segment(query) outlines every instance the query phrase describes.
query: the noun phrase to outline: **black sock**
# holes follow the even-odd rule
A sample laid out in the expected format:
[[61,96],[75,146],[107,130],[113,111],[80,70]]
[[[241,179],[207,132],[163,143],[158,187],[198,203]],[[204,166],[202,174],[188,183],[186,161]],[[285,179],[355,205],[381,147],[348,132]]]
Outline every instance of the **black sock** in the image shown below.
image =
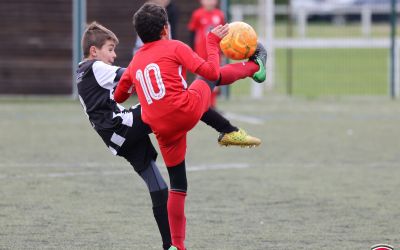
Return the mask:
[[202,121],[216,130],[221,133],[230,133],[234,131],[238,131],[238,128],[234,126],[224,117],[214,109],[213,108],[209,108],[203,115],[201,118],[201,122]]
[[152,192],[150,192],[150,194],[153,206],[153,213],[162,238],[163,245],[163,249],[169,249],[169,248],[172,244],[171,235],[169,225],[167,207],[168,193],[168,189],[163,189],[163,190]]
[[217,79],[219,80],[213,81],[209,80],[204,78],[200,76],[197,78],[203,80],[209,87],[211,91],[212,92],[213,92],[215,87],[218,86],[219,86],[221,79],[221,74],[219,78]]

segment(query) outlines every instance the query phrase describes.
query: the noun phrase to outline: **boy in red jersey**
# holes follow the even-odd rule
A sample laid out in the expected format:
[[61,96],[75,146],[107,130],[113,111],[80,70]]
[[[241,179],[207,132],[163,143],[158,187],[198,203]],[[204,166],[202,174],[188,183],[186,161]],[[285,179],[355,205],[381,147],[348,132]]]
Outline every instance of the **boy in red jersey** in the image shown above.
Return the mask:
[[[114,90],[121,76],[126,69],[121,67],[112,65],[116,57],[115,49],[118,43],[118,39],[112,31],[94,21],[87,28],[83,34],[82,47],[84,58],[77,68],[77,85],[80,102],[92,126],[102,139],[112,154],[125,158],[133,167],[138,174],[145,182],[151,197],[153,214],[163,242],[163,249],[168,250],[172,244],[171,239],[167,211],[168,187],[156,164],[157,153],[148,135],[152,131],[149,126],[142,121],[140,104],[127,109],[115,102],[113,95]],[[233,138],[226,144],[249,145],[255,145],[259,139],[243,134],[227,120],[215,111],[210,109],[202,116],[201,120],[222,134],[222,138]]]
[[[225,22],[224,14],[221,10],[217,8],[218,0],[200,0],[201,7],[195,10],[192,14],[188,26],[189,31],[191,31],[190,36],[190,43],[195,52],[201,57],[206,60],[207,58],[206,41],[206,37],[209,32],[214,28],[219,25],[223,25]],[[215,107],[217,102],[218,88],[215,88],[212,94],[211,103],[211,107]]]
[[[164,8],[154,4],[146,3],[134,14],[134,23],[136,30],[144,45],[137,53],[122,76],[115,92],[114,97],[117,102],[124,102],[135,90],[142,105],[142,120],[149,125],[155,134],[168,171],[170,182],[170,189],[167,207],[173,247],[171,249],[184,250],[185,229],[186,221],[184,208],[187,186],[185,163],[186,143],[186,135],[196,124],[209,106],[211,91],[217,85],[229,84],[236,80],[250,76],[261,82],[265,79],[265,71],[266,53],[261,43],[250,61],[225,66],[220,69],[218,43],[228,32],[228,25],[218,26],[211,31],[207,38],[207,47],[208,57],[206,61],[193,52],[186,44],[176,40],[169,40],[167,14]],[[186,68],[204,78],[195,80],[188,88],[185,79]]]

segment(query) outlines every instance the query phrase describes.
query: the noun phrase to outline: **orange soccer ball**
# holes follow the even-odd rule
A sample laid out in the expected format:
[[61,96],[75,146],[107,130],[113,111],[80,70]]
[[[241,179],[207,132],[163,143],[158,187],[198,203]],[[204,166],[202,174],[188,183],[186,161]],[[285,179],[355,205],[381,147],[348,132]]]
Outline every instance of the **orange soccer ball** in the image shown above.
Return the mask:
[[229,24],[229,33],[222,39],[220,43],[220,47],[225,56],[231,59],[236,60],[241,60],[246,59],[253,55],[256,49],[257,45],[257,35],[255,31],[249,24],[242,22],[233,22]]

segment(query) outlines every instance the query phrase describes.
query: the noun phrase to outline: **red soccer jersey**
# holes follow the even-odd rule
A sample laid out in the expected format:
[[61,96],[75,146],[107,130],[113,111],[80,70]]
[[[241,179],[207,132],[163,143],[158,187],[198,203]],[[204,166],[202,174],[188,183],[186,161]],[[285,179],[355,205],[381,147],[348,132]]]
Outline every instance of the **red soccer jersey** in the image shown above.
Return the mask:
[[179,116],[178,112],[185,113],[192,108],[192,103],[186,90],[187,86],[185,78],[185,73],[187,69],[204,77],[211,80],[217,80],[219,76],[219,55],[218,44],[220,39],[210,32],[209,39],[209,57],[207,62],[196,54],[188,45],[176,40],[159,40],[154,42],[146,43],[135,55],[122,77],[117,87],[115,99],[117,102],[121,102],[120,93],[132,92],[135,89],[142,107],[142,119],[153,127],[158,123],[162,123],[164,118],[167,116],[169,121],[171,117]]
[[188,30],[195,32],[194,51],[199,54],[202,58],[207,59],[206,42],[206,37],[209,32],[215,27],[221,24],[225,24],[224,17],[224,13],[219,9],[215,9],[210,11],[203,8],[199,8],[192,13],[191,19],[188,25]]

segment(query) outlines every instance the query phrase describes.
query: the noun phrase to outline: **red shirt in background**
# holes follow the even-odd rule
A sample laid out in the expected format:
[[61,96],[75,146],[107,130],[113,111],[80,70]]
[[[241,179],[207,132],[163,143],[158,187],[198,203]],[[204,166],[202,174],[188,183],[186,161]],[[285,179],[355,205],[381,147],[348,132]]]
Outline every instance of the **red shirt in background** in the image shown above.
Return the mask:
[[195,32],[194,50],[198,55],[204,59],[207,59],[206,41],[206,37],[209,32],[215,27],[221,24],[221,25],[225,23],[224,17],[224,13],[220,9],[208,10],[204,8],[199,8],[194,11],[191,17],[191,19],[188,25],[188,29],[193,32]]

